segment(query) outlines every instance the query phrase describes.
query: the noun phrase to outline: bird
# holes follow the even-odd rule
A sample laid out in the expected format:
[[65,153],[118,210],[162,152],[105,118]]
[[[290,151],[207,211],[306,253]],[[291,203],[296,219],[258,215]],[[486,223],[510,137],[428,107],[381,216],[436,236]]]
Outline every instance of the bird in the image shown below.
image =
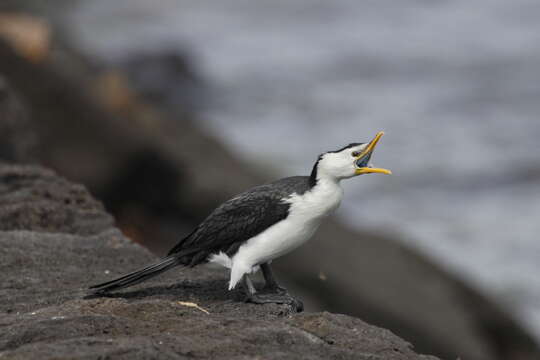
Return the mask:
[[[342,180],[365,174],[376,173],[391,174],[390,170],[373,167],[370,161],[374,150],[384,132],[380,131],[369,143],[351,143],[337,150],[325,152],[318,156],[309,176],[292,176],[254,187],[226,201],[218,207],[186,236],[184,237],[158,262],[113,280],[89,287],[96,294],[105,294],[137,284],[173,268],[178,266],[191,267],[206,263],[216,263],[230,270],[228,289],[232,290],[242,282],[246,296],[246,301],[258,304],[272,303],[289,305],[299,311],[303,309],[302,302],[288,293],[276,280],[270,266],[273,260],[297,248],[311,238],[323,220],[339,206],[343,198],[344,192],[340,184]],[[258,292],[249,276],[260,270],[265,280],[264,288]]]

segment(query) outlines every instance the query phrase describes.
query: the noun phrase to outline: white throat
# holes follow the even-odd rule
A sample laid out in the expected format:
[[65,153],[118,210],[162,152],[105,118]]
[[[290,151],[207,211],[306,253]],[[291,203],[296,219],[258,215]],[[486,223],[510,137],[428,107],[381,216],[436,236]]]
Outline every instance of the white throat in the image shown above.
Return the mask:
[[323,217],[328,215],[336,209],[340,204],[343,197],[343,190],[340,183],[340,179],[322,173],[317,175],[317,181],[315,185],[303,195],[299,196],[302,200],[303,208],[308,208],[314,217]]

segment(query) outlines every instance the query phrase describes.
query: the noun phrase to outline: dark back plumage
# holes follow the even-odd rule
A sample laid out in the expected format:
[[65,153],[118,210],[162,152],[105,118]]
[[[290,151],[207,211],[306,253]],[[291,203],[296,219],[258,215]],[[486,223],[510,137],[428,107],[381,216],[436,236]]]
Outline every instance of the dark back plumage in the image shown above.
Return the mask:
[[234,255],[240,246],[248,240],[262,232],[274,224],[286,218],[289,214],[290,203],[283,201],[294,193],[303,194],[310,189],[310,178],[306,176],[296,176],[282,179],[271,183],[255,187],[227,201],[217,208],[190,234],[183,239],[169,252],[167,256],[156,263],[113,280],[89,287],[96,293],[104,293],[128,287],[146,280],[166,271],[179,265],[192,266],[208,261],[209,256],[216,253],[223,252],[230,256]]
[[180,241],[168,254],[176,256],[182,265],[193,266],[206,261],[211,254],[223,252],[231,257],[245,241],[257,235],[276,223],[284,219],[288,216],[290,204],[284,201],[294,193],[303,194],[311,188],[309,176],[296,176],[286,178],[267,184],[255,187],[227,201],[214,210],[192,233]]

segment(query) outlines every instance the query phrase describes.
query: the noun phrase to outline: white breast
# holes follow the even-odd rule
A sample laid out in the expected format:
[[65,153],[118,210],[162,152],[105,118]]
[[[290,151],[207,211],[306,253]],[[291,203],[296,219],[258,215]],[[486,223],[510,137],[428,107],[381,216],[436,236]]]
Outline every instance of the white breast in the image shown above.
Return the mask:
[[294,194],[284,201],[290,203],[289,214],[286,219],[275,224],[256,236],[250,239],[242,246],[231,260],[231,279],[229,288],[232,289],[245,273],[251,273],[260,264],[270,261],[291,251],[309,240],[317,229],[323,219],[338,207],[343,197],[343,191],[337,182],[330,181],[319,181],[317,185],[302,195]]

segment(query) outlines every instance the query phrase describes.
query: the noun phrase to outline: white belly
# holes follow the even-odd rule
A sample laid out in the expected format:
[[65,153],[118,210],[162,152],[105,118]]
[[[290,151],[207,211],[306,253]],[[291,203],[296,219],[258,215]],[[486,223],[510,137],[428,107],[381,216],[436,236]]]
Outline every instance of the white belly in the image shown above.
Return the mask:
[[293,250],[301,245],[311,238],[324,218],[339,206],[343,195],[341,187],[337,184],[318,184],[315,188],[302,195],[295,194],[286,201],[291,204],[288,217],[282,221],[275,224],[256,236],[248,240],[231,259],[222,259],[223,255],[216,256],[211,260],[231,268],[231,276],[229,289],[233,289],[243,275],[257,270],[260,264],[268,262]]
[[322,219],[322,218],[306,221],[305,219],[292,216],[272,226],[262,233],[248,240],[238,251],[233,258],[233,263],[236,261],[242,261],[252,266],[267,262],[283,255],[293,250],[309,240],[317,229]]

